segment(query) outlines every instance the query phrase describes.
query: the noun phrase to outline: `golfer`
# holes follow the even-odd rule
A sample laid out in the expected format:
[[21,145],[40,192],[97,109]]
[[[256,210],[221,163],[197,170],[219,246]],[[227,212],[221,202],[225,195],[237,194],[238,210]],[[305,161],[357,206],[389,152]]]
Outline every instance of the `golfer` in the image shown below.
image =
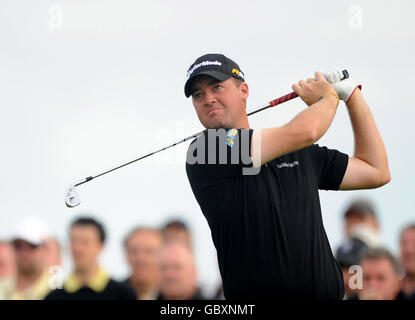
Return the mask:
[[[323,224],[318,190],[347,190],[376,188],[388,183],[391,179],[384,145],[370,110],[363,97],[359,87],[351,78],[341,81],[341,72],[335,70],[323,73],[315,72],[315,79],[302,80],[292,86],[294,90],[308,106],[286,125],[265,129],[251,129],[247,117],[246,106],[249,90],[244,73],[235,62],[221,54],[207,54],[197,59],[188,70],[185,88],[185,96],[191,98],[199,120],[205,128],[212,129],[191,143],[187,156],[186,171],[193,192],[210,227],[213,241],[217,252],[225,299],[261,298],[344,299],[344,289],[342,272],[332,253]],[[328,129],[336,114],[339,98],[345,102],[350,116],[354,134],[355,148],[353,158],[339,151],[314,144]],[[225,132],[225,139],[214,139],[215,147],[207,146],[211,131]],[[227,163],[220,158],[220,151],[225,146]],[[256,169],[256,174],[248,174],[244,169]],[[247,151],[251,162],[242,161]],[[200,148],[200,142],[205,142],[205,149]],[[240,156],[233,157],[235,152]]]

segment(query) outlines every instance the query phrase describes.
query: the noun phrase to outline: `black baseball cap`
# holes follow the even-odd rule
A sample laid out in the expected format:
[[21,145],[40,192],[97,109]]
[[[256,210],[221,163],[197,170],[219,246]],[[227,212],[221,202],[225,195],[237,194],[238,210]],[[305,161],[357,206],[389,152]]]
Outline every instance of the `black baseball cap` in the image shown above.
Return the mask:
[[362,240],[355,238],[351,238],[340,246],[337,250],[336,254],[336,258],[339,264],[343,268],[347,268],[353,265],[358,265],[360,262],[363,255],[368,248],[368,247]]
[[205,54],[197,59],[189,68],[187,72],[187,80],[184,88],[185,96],[188,97],[191,95],[191,84],[195,77],[201,75],[208,75],[216,79],[221,82],[233,77],[239,80],[244,81],[244,75],[239,66],[233,61],[222,54]]

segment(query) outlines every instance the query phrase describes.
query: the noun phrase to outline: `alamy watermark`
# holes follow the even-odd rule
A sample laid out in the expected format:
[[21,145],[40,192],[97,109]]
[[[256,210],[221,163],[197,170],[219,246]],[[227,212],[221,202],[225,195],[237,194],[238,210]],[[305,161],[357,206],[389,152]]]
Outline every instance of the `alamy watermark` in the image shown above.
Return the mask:
[[246,129],[242,129],[238,130],[234,129],[227,130],[223,128],[217,129],[206,129],[198,136],[194,135],[194,138],[189,141],[196,140],[191,144],[179,144],[183,137],[191,137],[190,132],[194,132],[193,128],[186,128],[184,122],[176,122],[175,128],[171,130],[165,128],[154,131],[153,136],[154,145],[171,145],[174,141],[178,145],[167,152],[160,153],[154,161],[159,165],[183,165],[184,156],[186,158],[186,162],[191,165],[196,164],[215,164],[226,165],[228,164],[241,166],[243,175],[257,175],[260,171],[261,156],[259,152],[254,153],[257,155],[254,162],[250,154],[251,144],[257,152],[261,150],[261,143],[260,130],[253,135],[250,142],[250,130]]
[[234,165],[242,165],[242,175],[257,175],[260,171],[260,167],[254,167],[250,154],[250,134],[249,130],[240,130],[232,129],[227,131],[221,128],[222,129],[208,129],[206,133],[197,137],[196,141],[189,146],[186,158],[186,162],[191,165],[198,164],[214,164],[225,165],[229,164]]
[[51,6],[50,6],[48,11],[49,13],[48,25],[50,30],[57,31],[59,31],[63,29],[63,8],[57,5],[53,5]]
[[63,288],[64,278],[63,270],[62,266],[58,265],[53,265],[49,267],[48,272],[49,276],[48,281],[49,288],[52,290],[58,289],[62,289]]
[[359,289],[363,289],[363,271],[361,266],[357,265],[353,265],[349,267],[348,272],[349,274],[353,274],[349,279],[348,285],[350,289],[354,290]]
[[359,5],[353,5],[348,8],[349,18],[348,22],[350,29],[354,29],[359,30],[363,29],[363,11],[361,6]]

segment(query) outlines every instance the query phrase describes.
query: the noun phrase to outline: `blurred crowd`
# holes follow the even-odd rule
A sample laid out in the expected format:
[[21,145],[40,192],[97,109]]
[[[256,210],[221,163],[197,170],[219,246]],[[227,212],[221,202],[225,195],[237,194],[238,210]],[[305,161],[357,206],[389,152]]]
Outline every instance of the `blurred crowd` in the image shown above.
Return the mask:
[[[81,216],[71,222],[68,231],[70,254],[73,264],[73,269],[70,274],[64,277],[62,271],[61,245],[44,222],[35,218],[26,218],[15,227],[10,238],[0,240],[0,300],[105,299],[128,300],[171,300],[175,299],[186,300],[224,299],[220,284],[213,295],[207,296],[197,281],[197,265],[195,259],[191,232],[185,222],[178,219],[169,221],[160,228],[137,226],[126,235],[123,241],[124,254],[129,267],[129,275],[124,279],[114,279],[99,262],[99,257],[104,249],[107,236],[105,226],[93,217]],[[366,199],[359,199],[351,203],[343,212],[344,240],[333,252],[342,271],[346,290],[344,299],[357,300],[415,300],[415,223],[402,226],[399,236],[399,252],[393,253],[382,244],[380,238],[381,229],[379,219],[373,203]]]

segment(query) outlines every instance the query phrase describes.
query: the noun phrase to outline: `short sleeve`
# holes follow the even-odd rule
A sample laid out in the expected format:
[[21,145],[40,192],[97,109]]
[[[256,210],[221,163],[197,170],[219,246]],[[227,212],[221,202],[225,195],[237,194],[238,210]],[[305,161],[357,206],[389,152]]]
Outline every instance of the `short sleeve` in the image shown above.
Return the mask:
[[337,150],[331,149],[314,144],[314,145],[310,147],[311,154],[316,171],[318,179],[318,188],[324,190],[338,190],[342,181],[347,168],[349,156],[348,155]]

